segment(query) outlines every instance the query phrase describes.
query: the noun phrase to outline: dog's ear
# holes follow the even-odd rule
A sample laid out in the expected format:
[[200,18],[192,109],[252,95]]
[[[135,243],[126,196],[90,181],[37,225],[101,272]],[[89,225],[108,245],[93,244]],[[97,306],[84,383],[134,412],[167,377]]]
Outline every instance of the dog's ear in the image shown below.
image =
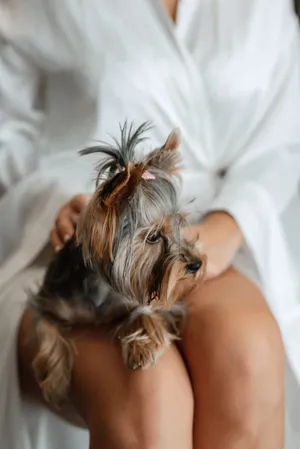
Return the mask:
[[114,204],[125,198],[129,197],[133,192],[141,180],[144,170],[143,164],[134,164],[133,162],[129,162],[126,167],[125,170],[118,173],[111,179],[106,182],[103,187],[100,195],[104,206],[109,207]]
[[113,246],[117,227],[119,223],[120,213],[120,203],[131,195],[141,179],[144,171],[144,166],[141,164],[136,164],[129,162],[124,170],[116,174],[97,189],[86,209],[77,226],[77,242],[82,245],[84,258],[86,262],[92,263],[95,258],[97,259],[109,256],[110,260],[113,261]]
[[161,170],[170,175],[176,174],[181,168],[179,164],[180,164],[180,156],[178,151],[180,144],[180,130],[176,127],[171,133],[162,147],[151,152],[146,159],[145,163],[145,167],[147,170],[153,168]]
[[179,149],[181,137],[180,129],[178,128],[176,128],[171,132],[162,148],[162,151],[176,151]]

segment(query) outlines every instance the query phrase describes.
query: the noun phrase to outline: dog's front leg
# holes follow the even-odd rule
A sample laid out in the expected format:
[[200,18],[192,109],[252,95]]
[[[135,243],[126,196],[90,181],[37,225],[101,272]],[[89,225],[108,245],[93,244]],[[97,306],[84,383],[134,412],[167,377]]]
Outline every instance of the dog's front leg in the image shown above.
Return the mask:
[[122,354],[125,364],[131,369],[145,369],[155,363],[158,359],[174,340],[178,338],[184,310],[181,305],[175,305],[167,310],[157,309],[153,309],[149,306],[140,306],[133,310],[130,314],[127,321],[122,324],[119,334],[119,338],[121,342]]

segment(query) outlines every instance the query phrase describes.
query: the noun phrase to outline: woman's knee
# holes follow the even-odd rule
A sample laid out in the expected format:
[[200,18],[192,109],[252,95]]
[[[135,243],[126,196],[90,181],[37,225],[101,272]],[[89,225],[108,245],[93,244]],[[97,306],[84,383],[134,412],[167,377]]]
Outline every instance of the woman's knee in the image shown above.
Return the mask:
[[[71,402],[59,410],[58,414],[76,425],[86,424],[91,433],[91,448],[154,449],[192,449],[193,397],[189,377],[182,359],[176,347],[172,346],[153,367],[143,371],[131,371],[125,367],[118,347],[95,331],[83,331],[73,336],[76,352],[69,398]],[[28,345],[28,336],[32,323],[32,316],[27,311],[21,321],[19,336],[19,360],[22,391],[36,400],[42,401],[42,396],[35,381],[31,366],[35,353],[35,345]]]
[[[123,366],[120,356],[112,345],[95,341],[90,348],[91,354],[82,366],[82,360],[76,372],[77,389],[81,390],[79,401],[84,404],[85,415],[91,434],[92,448],[127,449],[192,449],[193,397],[188,375],[180,355],[174,346],[164,354],[156,365],[144,371],[130,371]],[[88,363],[93,364],[87,373]],[[94,361],[98,356],[98,362]]]

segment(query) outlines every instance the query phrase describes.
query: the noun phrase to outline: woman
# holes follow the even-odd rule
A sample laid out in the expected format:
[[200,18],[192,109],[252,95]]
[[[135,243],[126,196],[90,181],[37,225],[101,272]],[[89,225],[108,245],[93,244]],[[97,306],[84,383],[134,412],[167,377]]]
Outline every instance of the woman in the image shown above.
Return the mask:
[[[293,449],[300,445],[299,398],[300,366],[298,280],[294,273],[299,266],[299,244],[300,204],[297,194],[300,172],[300,52],[298,27],[291,0],[209,0],[180,1],[172,0],[91,1],[85,3],[72,0],[0,0],[1,61],[0,78],[1,105],[0,144],[1,221],[0,362],[1,391],[6,391],[0,406],[0,430],[3,449],[47,449],[51,447],[80,448],[88,446],[88,432],[67,424],[59,414],[68,419],[81,419],[90,431],[90,448],[221,449]],[[190,297],[191,313],[179,350],[173,346],[154,367],[142,372],[130,372],[123,367],[116,347],[95,333],[74,335],[78,350],[69,407],[53,414],[32,399],[42,402],[30,368],[35,342],[27,343],[31,317],[25,309],[26,290],[41,279],[48,256],[44,250],[52,224],[57,217],[50,241],[58,248],[72,231],[74,222],[88,199],[93,162],[89,158],[78,160],[75,152],[95,139],[105,139],[109,133],[117,136],[118,125],[127,118],[136,122],[150,120],[156,125],[150,136],[152,145],[160,144],[175,125],[182,130],[182,152],[185,164],[182,204],[193,198],[194,220],[189,232],[199,234],[204,251],[208,254],[207,283]],[[28,395],[32,402],[20,399],[18,374],[23,397]],[[19,373],[15,354],[16,346],[18,350]],[[287,374],[284,390],[284,368],[286,364]],[[286,424],[286,441],[284,446],[284,420]]]

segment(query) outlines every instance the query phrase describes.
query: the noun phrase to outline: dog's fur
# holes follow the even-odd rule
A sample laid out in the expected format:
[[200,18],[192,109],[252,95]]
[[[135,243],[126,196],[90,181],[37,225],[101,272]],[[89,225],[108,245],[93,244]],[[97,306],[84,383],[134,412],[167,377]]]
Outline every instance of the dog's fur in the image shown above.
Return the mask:
[[177,192],[174,182],[174,176],[178,175],[180,159],[178,151],[179,143],[179,131],[174,129],[162,147],[153,151],[138,162],[135,156],[135,147],[144,140],[144,133],[149,127],[145,123],[135,130],[126,124],[121,129],[121,141],[114,146],[102,145],[83,150],[82,154],[100,153],[102,158],[97,168],[98,174],[96,191],[80,218],[75,235],[56,256],[48,268],[40,292],[30,300],[30,306],[35,312],[39,350],[33,364],[35,375],[46,399],[57,404],[67,393],[73,364],[74,350],[69,331],[80,326],[99,326],[120,340],[124,362],[132,369],[145,368],[151,365],[179,334],[184,310],[180,300],[183,293],[192,288],[203,271],[203,259],[191,244],[182,237],[184,219],[178,211]]

